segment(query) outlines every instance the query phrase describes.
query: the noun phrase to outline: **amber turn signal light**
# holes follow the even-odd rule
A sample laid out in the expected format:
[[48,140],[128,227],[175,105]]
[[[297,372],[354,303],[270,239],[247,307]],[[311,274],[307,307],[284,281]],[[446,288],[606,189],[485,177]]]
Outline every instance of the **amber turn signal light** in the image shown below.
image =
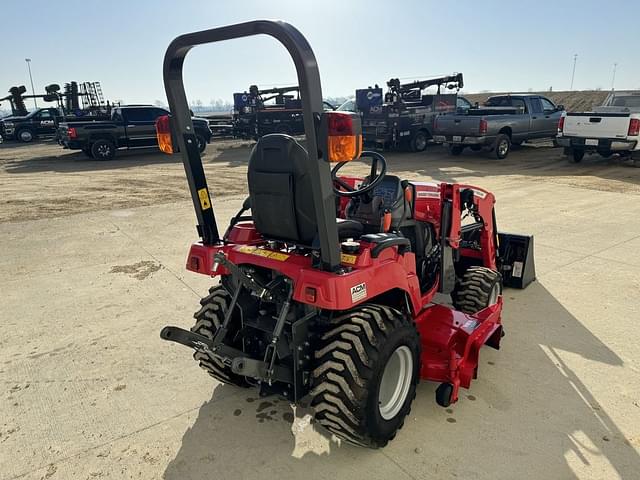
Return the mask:
[[167,154],[173,154],[174,152],[172,141],[171,131],[170,124],[170,119],[169,115],[165,115],[157,118],[155,125],[158,144],[161,151]]
[[323,113],[322,117],[320,130],[321,138],[321,149],[324,145],[323,153],[327,161],[332,162],[341,162],[350,161],[359,158],[362,151],[362,136],[361,121],[359,115],[349,112],[342,112],[331,111]]

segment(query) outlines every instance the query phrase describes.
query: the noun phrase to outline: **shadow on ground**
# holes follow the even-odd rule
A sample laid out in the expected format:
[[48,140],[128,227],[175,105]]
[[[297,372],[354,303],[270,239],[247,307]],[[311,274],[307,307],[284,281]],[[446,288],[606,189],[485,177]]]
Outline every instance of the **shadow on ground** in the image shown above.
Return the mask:
[[272,398],[258,399],[255,391],[238,389],[233,396],[217,402],[220,393],[237,387],[218,386],[211,400],[203,404],[192,427],[185,432],[180,449],[165,471],[165,480],[262,477],[303,478],[314,472],[322,472],[322,478],[423,478],[435,473],[437,478],[485,478],[489,479],[538,478],[562,479],[581,478],[585,468],[593,478],[635,478],[640,470],[640,457],[579,376],[566,361],[567,355],[577,354],[595,370],[621,366],[623,361],[588,330],[539,283],[534,283],[526,291],[507,291],[506,337],[501,352],[483,349],[479,379],[461,395],[461,401],[447,410],[438,407],[434,400],[435,384],[422,382],[410,417],[396,439],[383,451],[374,451],[338,444],[300,412],[294,416],[288,403]]

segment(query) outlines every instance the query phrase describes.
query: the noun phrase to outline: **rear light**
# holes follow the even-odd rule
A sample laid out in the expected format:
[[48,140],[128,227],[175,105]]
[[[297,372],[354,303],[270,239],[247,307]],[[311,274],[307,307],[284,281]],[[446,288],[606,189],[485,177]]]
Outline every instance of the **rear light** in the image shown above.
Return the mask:
[[562,133],[563,131],[565,119],[564,115],[559,118],[557,129],[558,133]]
[[482,119],[480,120],[479,129],[479,134],[482,135],[487,133],[488,129],[488,123],[486,119]]
[[636,136],[640,135],[640,119],[634,118],[633,117],[630,121],[627,135],[630,136]]
[[344,112],[328,111],[323,113],[321,123],[321,137],[326,138],[325,152],[326,158],[329,162],[339,162],[350,161],[360,157],[362,150],[362,134],[361,121],[359,115],[351,112]]
[[198,256],[192,255],[194,256],[190,256],[188,270],[192,271],[197,272],[200,270],[200,260]]
[[316,288],[312,287],[306,287],[305,290],[305,300],[309,303],[315,303],[317,298],[317,292]]
[[158,143],[160,150],[165,153],[170,154],[174,153],[172,142],[170,123],[170,119],[169,115],[165,115],[157,118],[155,125]]
[[70,139],[75,139],[78,137],[77,133],[76,128],[72,127],[70,128],[68,128],[68,135]]

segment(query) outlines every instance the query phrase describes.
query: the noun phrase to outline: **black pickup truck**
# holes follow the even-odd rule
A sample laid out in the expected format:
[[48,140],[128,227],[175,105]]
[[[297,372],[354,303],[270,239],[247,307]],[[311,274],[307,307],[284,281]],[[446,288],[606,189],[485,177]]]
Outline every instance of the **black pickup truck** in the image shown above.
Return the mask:
[[[58,133],[59,142],[64,148],[81,150],[90,157],[101,160],[107,160],[112,159],[119,148],[157,147],[157,140],[155,128],[155,122],[158,117],[170,114],[167,110],[153,106],[122,106],[113,109],[110,121],[68,122],[60,123]],[[207,119],[201,118],[192,118],[193,124],[200,152],[204,151],[212,136]]]
[[39,136],[53,136],[56,132],[56,120],[60,115],[58,108],[44,108],[35,110],[24,116],[11,116],[0,119],[0,135],[5,141],[16,140],[27,143],[32,141]]

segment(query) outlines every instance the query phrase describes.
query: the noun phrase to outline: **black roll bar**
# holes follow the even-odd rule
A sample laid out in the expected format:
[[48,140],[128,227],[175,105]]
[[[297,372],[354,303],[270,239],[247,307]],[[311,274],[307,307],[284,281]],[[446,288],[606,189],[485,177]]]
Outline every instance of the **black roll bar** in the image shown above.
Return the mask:
[[172,127],[180,149],[198,223],[198,231],[205,245],[213,245],[221,242],[192,123],[184,88],[182,71],[185,57],[193,46],[262,34],[268,35],[279,41],[291,55],[296,69],[300,91],[308,155],[304,166],[313,180],[311,193],[316,214],[320,247],[322,270],[336,271],[340,264],[340,254],[335,213],[335,204],[329,164],[319,157],[316,123],[323,111],[322,95],[319,72],[314,53],[304,36],[294,27],[286,22],[267,20],[257,20],[248,22],[181,35],[172,41],[165,54],[163,72],[166,95],[173,118]]

